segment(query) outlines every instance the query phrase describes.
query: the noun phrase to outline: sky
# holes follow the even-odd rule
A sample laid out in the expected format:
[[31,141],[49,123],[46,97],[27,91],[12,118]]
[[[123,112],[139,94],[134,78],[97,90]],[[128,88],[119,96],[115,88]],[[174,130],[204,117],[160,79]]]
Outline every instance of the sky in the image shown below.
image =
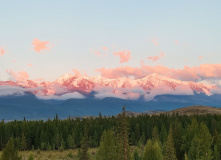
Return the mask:
[[110,78],[128,77],[135,78],[141,78],[151,73],[156,73],[165,75],[182,80],[201,81],[205,79],[221,79],[221,46],[220,44],[221,34],[220,30],[221,26],[220,11],[221,4],[220,0],[209,1],[207,0],[183,1],[171,0],[167,1],[163,0],[158,0],[154,1],[146,0],[135,1],[129,0],[108,1],[98,0],[66,0],[62,1],[58,0],[37,1],[31,0],[27,1],[23,0],[18,1],[14,0],[0,2],[0,81],[30,79],[38,81],[53,81],[59,77],[66,73],[74,73],[78,72],[91,76],[100,75]]

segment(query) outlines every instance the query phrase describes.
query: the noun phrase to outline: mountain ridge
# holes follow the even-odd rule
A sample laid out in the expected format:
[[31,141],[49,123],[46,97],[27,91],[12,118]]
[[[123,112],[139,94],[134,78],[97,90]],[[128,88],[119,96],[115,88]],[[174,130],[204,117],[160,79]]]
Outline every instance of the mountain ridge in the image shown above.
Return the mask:
[[164,76],[159,75],[154,73],[155,74],[150,74],[143,78],[137,79],[121,78],[111,79],[100,76],[94,76],[94,77],[66,74],[60,77],[52,82],[45,81],[41,82],[35,82],[31,80],[19,81],[0,81],[0,87],[5,86],[17,87],[27,91],[31,92],[40,98],[56,99],[56,97],[67,94],[74,93],[71,97],[81,98],[85,98],[93,92],[96,94],[95,98],[101,99],[107,97],[115,97],[125,99],[138,99],[143,96],[145,100],[152,100],[155,96],[165,94],[169,94],[190,95],[195,93],[193,92],[206,94],[208,97],[214,93],[212,91],[218,88],[214,85],[210,85],[199,82],[187,81],[183,81]]
[[28,94],[16,96],[6,96],[0,97],[0,119],[11,120],[17,119],[20,120],[26,117],[26,119],[44,119],[53,118],[57,113],[60,118],[63,119],[67,118],[69,116],[83,116],[87,115],[94,116],[98,116],[100,112],[103,115],[110,116],[118,114],[122,111],[122,106],[125,105],[127,110],[134,112],[144,112],[148,111],[161,110],[168,111],[184,107],[196,105],[201,105],[217,107],[221,107],[221,95],[215,95],[207,96],[202,94],[188,95],[184,96],[176,95],[160,95],[155,97],[154,100],[149,101],[137,100],[129,100],[110,97],[102,99],[86,98],[88,99],[79,99],[57,100],[45,100],[39,99],[33,94],[29,92]]

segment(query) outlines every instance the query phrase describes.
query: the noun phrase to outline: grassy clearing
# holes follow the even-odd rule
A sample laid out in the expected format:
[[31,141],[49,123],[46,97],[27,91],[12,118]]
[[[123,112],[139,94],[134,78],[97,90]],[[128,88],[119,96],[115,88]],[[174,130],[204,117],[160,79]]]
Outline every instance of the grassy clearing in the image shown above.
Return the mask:
[[[78,149],[74,149],[72,150],[68,150],[58,151],[60,150],[52,151],[42,151],[38,150],[32,151],[19,151],[19,155],[22,155],[22,160],[28,160],[29,155],[32,154],[34,156],[34,160],[78,160],[77,156],[78,154]],[[90,158],[91,160],[95,160],[95,156],[96,154],[97,148],[90,148],[89,151]],[[1,157],[2,152],[1,150],[0,155]]]

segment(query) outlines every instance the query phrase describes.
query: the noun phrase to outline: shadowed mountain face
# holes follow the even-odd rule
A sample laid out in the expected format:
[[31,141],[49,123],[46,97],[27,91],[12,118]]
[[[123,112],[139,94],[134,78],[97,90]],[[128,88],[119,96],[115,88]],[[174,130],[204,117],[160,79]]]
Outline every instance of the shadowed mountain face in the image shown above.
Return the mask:
[[126,106],[126,110],[134,112],[141,112],[159,110],[169,111],[180,108],[190,106],[197,105],[201,105],[217,107],[221,107],[221,95],[214,95],[208,96],[204,94],[198,94],[182,96],[178,95],[162,95],[156,96],[153,100],[149,101],[137,100],[127,100],[115,98],[111,98],[97,99],[93,98],[79,99],[57,100],[44,100],[36,98],[36,96],[31,93],[26,93],[25,95],[17,96],[4,96],[0,97],[0,119],[10,120],[27,118],[28,119],[43,119],[52,118],[55,116],[56,112],[60,118],[66,118],[70,115],[71,116],[79,116],[98,115],[100,112],[103,115],[116,115],[122,111],[122,106],[125,105]]

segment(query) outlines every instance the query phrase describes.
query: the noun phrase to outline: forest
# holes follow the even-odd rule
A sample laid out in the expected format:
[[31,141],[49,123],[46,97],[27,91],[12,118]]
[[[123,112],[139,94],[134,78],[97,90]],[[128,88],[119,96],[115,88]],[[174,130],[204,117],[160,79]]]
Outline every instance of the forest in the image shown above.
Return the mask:
[[123,109],[122,113],[116,116],[102,116],[101,113],[98,117],[92,118],[75,119],[69,118],[61,121],[57,115],[56,115],[54,119],[48,119],[47,121],[39,120],[30,121],[25,119],[21,121],[16,120],[8,122],[0,121],[0,149],[3,152],[1,158],[3,160],[8,158],[7,152],[14,152],[18,159],[20,158],[17,151],[38,150],[43,151],[47,150],[49,151],[74,149],[78,149],[78,156],[72,159],[87,160],[92,159],[88,151],[89,148],[97,148],[94,159],[101,160],[186,160],[212,160],[210,159],[221,160],[221,115],[193,115],[191,116],[174,114],[170,115],[163,114],[159,115],[149,115],[145,114],[136,116],[127,116],[125,110]]

